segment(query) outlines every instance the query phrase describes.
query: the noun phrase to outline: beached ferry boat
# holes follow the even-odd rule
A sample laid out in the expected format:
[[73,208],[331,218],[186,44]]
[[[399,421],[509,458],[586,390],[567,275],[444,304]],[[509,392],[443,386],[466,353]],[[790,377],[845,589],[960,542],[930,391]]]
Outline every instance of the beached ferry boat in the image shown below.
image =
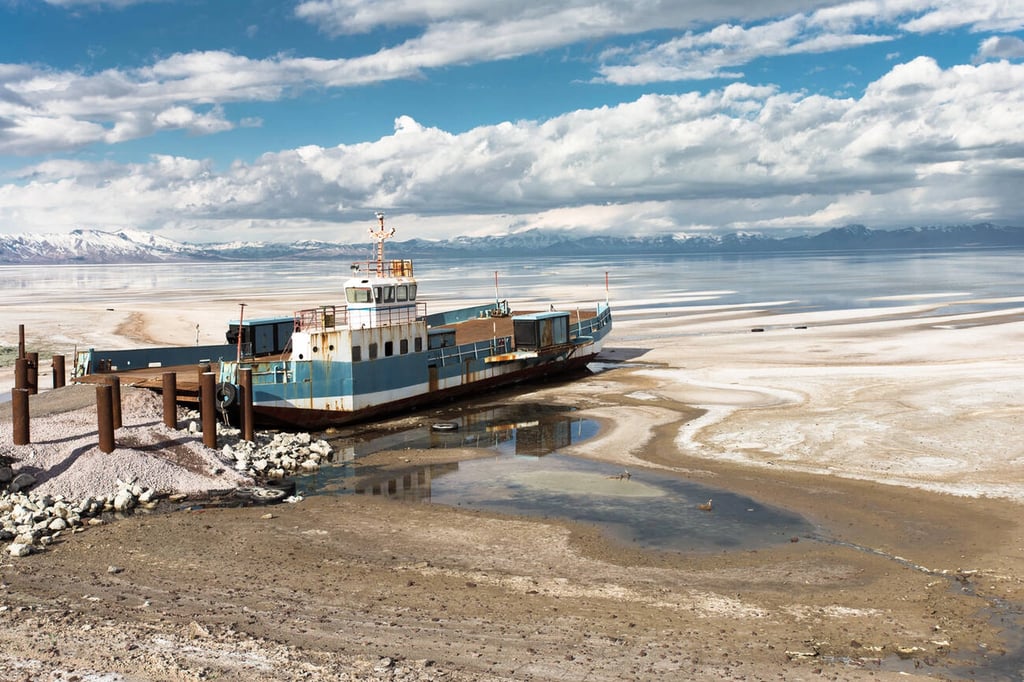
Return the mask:
[[164,349],[164,357],[141,351],[82,352],[76,360],[83,376],[96,372],[130,376],[133,371],[153,377],[149,386],[159,390],[155,377],[176,358],[181,362],[208,362],[218,374],[218,401],[225,409],[237,402],[240,368],[251,368],[253,412],[258,422],[293,427],[314,428],[366,419],[411,408],[435,405],[449,398],[583,367],[596,356],[613,324],[608,298],[587,310],[510,311],[507,301],[499,301],[431,314],[420,297],[411,260],[384,260],[384,241],[395,233],[384,228],[384,215],[378,214],[379,228],[369,230],[376,241],[376,260],[352,265],[353,274],[344,284],[344,304],[302,309],[289,318],[238,320],[230,324],[226,345],[192,349]]
[[384,228],[384,216],[378,213],[379,229],[369,231],[376,241],[376,260],[352,265],[353,275],[344,284],[345,303],[300,310],[291,321],[291,331],[284,353],[258,357],[262,346],[272,346],[271,335],[276,333],[278,345],[283,334],[280,320],[241,322],[232,326],[227,339],[242,342],[237,359],[220,361],[219,387],[238,386],[238,368],[252,368],[253,411],[261,421],[309,427],[341,423],[414,407],[436,404],[447,398],[585,366],[599,352],[613,322],[607,299],[588,311],[544,311],[514,314],[503,300],[429,315],[419,296],[412,260],[384,260],[384,241],[395,233]]

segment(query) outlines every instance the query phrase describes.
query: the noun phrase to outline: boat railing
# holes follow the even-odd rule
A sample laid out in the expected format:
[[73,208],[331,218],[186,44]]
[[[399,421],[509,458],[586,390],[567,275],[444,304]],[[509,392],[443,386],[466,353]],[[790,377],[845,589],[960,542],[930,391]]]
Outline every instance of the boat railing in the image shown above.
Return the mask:
[[331,305],[297,311],[294,316],[294,331],[320,331],[341,326],[351,326],[356,327],[369,326],[373,327],[412,323],[425,317],[427,309],[425,301],[391,306],[350,309],[346,306],[337,306]]
[[598,304],[596,316],[585,319],[581,319],[570,327],[570,337],[587,337],[591,336],[597,331],[605,327],[609,323],[610,317],[610,307],[606,304]]
[[505,336],[492,339],[435,349],[428,358],[432,362],[437,362],[442,366],[452,363],[460,363],[470,359],[482,359],[493,355],[506,353],[512,351],[512,336]]
[[347,324],[347,308],[330,305],[294,312],[294,331],[316,331]]
[[401,277],[413,277],[413,260],[397,260],[393,259],[380,262],[373,260],[353,263],[353,270],[356,272],[362,272],[375,274],[378,276]]

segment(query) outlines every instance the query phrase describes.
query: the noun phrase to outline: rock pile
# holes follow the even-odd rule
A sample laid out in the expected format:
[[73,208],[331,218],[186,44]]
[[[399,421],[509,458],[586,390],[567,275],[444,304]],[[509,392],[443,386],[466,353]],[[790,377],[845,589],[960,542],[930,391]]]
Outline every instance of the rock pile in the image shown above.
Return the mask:
[[275,434],[258,434],[255,442],[240,440],[223,445],[222,455],[225,459],[233,460],[235,469],[257,479],[279,479],[290,474],[316,471],[322,464],[331,460],[333,449],[325,440],[313,440],[309,433],[277,433]]
[[[72,502],[61,495],[36,494],[28,491],[36,484],[36,477],[27,472],[20,472],[0,459],[0,545],[10,556],[25,556],[41,549],[63,535],[80,531],[87,525],[102,523],[99,516],[105,513],[128,512],[138,507],[155,507],[157,498],[177,491],[157,491],[140,483],[117,481],[115,493]],[[256,442],[243,441],[239,430],[218,424],[218,440],[225,443],[218,454],[224,464],[257,480],[274,481],[294,473],[314,471],[332,458],[332,448],[326,441],[313,439],[308,433],[284,433],[260,432],[256,434]],[[252,500],[266,502],[279,501],[287,496],[279,489],[245,488]],[[186,425],[189,433],[199,431],[198,421],[192,420]]]
[[[10,556],[22,557],[47,546],[63,535],[78,532],[88,525],[97,525],[104,522],[99,518],[103,513],[129,511],[137,507],[152,508],[156,506],[157,494],[152,488],[144,487],[132,482],[117,481],[117,492],[99,497],[90,497],[76,502],[68,501],[62,496],[39,495],[23,492],[19,489],[0,496],[0,543],[10,543],[5,550]],[[35,482],[31,475],[22,473],[14,477],[9,485],[12,489],[19,480],[30,485]]]
[[[217,427],[218,442],[226,443],[221,447],[221,455],[224,460],[232,462],[235,469],[257,479],[279,479],[291,474],[316,471],[323,463],[331,461],[334,449],[326,440],[314,440],[309,433],[259,432],[255,433],[255,442],[241,440],[241,429],[225,426],[218,422]],[[191,434],[201,431],[198,413],[190,412],[187,416],[188,421],[187,428]]]

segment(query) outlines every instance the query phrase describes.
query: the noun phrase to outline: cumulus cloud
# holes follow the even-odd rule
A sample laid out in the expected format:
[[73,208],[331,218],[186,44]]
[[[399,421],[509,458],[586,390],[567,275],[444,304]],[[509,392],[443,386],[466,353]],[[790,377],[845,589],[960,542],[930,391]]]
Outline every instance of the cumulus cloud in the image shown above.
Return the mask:
[[[714,225],[732,229],[832,226],[855,219],[881,226],[897,222],[953,222],[991,218],[1024,219],[1020,180],[1024,175],[1024,134],[1017,115],[1024,107],[1024,66],[1004,61],[944,68],[924,56],[895,66],[856,98],[827,97],[738,83],[703,94],[646,95],[621,105],[572,112],[546,121],[505,122],[456,134],[400,116],[392,133],[372,142],[332,147],[310,146],[274,153],[220,171],[204,160],[161,155],[141,164],[49,162],[25,168],[12,182],[0,186],[0,225],[52,231],[77,227],[140,227],[195,241],[259,238],[285,240],[299,236],[345,239],[337,223],[366,222],[378,208],[402,216],[403,236],[440,237],[463,233],[545,227],[646,231]],[[350,233],[361,239],[365,226]]]
[[1013,36],[994,36],[984,40],[981,44],[975,58],[975,63],[989,59],[1017,59],[1024,58],[1024,40]]

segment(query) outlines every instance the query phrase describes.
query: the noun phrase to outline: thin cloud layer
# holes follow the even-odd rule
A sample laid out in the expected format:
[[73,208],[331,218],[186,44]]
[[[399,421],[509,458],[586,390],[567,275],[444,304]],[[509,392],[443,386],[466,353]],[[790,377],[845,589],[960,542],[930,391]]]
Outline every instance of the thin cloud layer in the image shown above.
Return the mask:
[[691,230],[714,224],[728,228],[829,226],[859,220],[884,225],[945,221],[951,215],[1024,218],[1019,188],[1024,169],[1024,133],[1017,114],[1024,109],[1024,67],[1006,61],[942,69],[933,59],[923,57],[894,67],[856,99],[833,98],[738,84],[704,94],[648,95],[623,105],[572,112],[545,122],[527,121],[480,127],[457,135],[400,117],[393,133],[374,142],[325,148],[309,147],[269,154],[218,173],[209,162],[165,156],[132,165],[49,162],[25,168],[16,183],[0,187],[0,223],[55,227],[139,227],[194,241],[234,239],[242,231],[273,230],[278,239],[306,237],[338,238],[336,222],[363,222],[378,208],[404,215],[407,236],[438,237],[496,228],[503,231],[542,226],[577,229],[612,229],[630,213],[630,227],[640,231]]
[[[1017,30],[1024,24],[1024,5],[973,0],[905,0],[898,2],[811,3],[782,0],[767,3],[723,2],[692,3],[660,2],[533,2],[504,4],[481,0],[426,4],[407,0],[320,0],[298,3],[294,14],[334,35],[369,31],[382,26],[411,25],[423,29],[417,36],[371,54],[344,59],[286,56],[255,59],[218,50],[175,54],[144,67],[83,73],[22,64],[0,64],[0,154],[30,155],[70,150],[93,144],[114,144],[177,128],[196,135],[229,131],[240,123],[227,119],[220,105],[243,102],[267,102],[295,96],[308,88],[342,88],[416,76],[427,69],[515,57],[604,37],[637,35],[652,30],[684,29],[730,16],[753,22],[770,15],[783,18],[749,26],[721,24],[654,44],[645,41],[604,51],[594,78],[621,85],[715,78],[743,78],[743,66],[758,58],[806,52],[823,52],[888,40],[899,31],[938,31],[961,25],[980,30]],[[1001,48],[989,42],[978,53],[984,58],[1013,56],[1012,39]],[[59,5],[97,4],[52,0]],[[106,3],[121,7],[131,0]]]

